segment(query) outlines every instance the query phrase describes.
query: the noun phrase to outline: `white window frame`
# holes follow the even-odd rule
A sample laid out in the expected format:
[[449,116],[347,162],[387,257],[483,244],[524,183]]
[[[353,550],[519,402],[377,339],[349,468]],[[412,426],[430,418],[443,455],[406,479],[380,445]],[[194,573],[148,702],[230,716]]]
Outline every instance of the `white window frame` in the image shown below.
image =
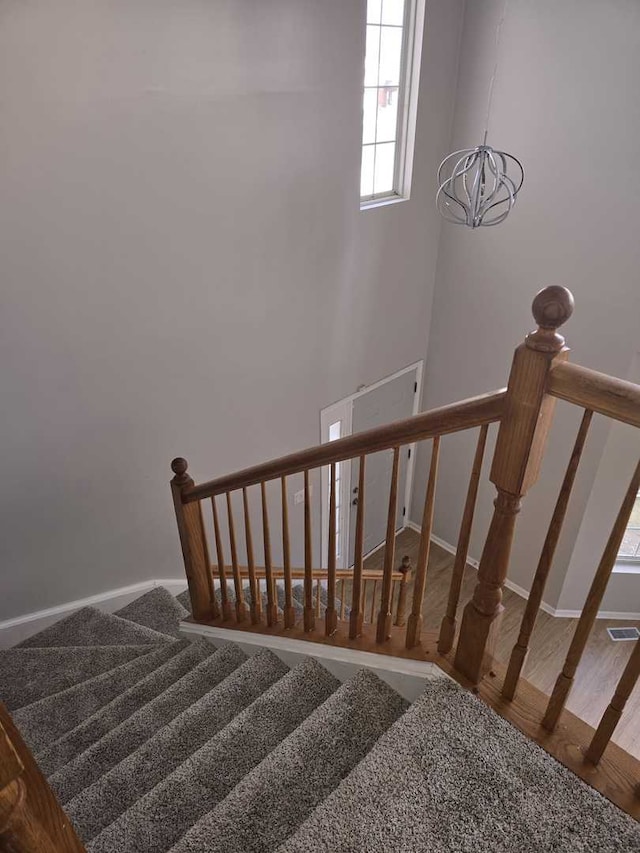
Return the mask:
[[[394,188],[390,191],[371,196],[360,196],[360,209],[365,210],[410,199],[414,157],[420,73],[425,14],[425,0],[406,0],[403,49],[403,59],[398,90],[399,104],[399,114],[394,175]],[[364,145],[361,138],[361,159]]]

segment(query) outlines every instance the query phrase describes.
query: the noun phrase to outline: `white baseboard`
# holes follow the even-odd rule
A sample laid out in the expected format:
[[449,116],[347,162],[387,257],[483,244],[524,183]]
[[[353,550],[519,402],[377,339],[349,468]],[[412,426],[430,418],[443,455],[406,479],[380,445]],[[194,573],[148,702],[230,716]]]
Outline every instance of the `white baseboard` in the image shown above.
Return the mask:
[[75,600],[49,608],[26,614],[0,622],[0,648],[8,648],[51,625],[83,607],[92,606],[106,612],[113,612],[125,606],[139,596],[158,586],[164,586],[170,592],[175,595],[186,588],[186,579],[153,579],[122,587],[84,598]]
[[[559,618],[580,618],[581,610],[571,610],[555,608],[543,600],[539,608],[551,616]],[[625,620],[640,621],[640,613],[631,612],[599,611],[596,618],[600,619]],[[505,587],[524,599],[527,600],[529,596],[529,591],[507,578],[505,582]],[[431,541],[450,553],[455,555],[456,547],[432,533]],[[405,526],[421,534],[421,527],[412,521],[408,521]],[[477,570],[479,565],[477,560],[467,556],[467,564]]]

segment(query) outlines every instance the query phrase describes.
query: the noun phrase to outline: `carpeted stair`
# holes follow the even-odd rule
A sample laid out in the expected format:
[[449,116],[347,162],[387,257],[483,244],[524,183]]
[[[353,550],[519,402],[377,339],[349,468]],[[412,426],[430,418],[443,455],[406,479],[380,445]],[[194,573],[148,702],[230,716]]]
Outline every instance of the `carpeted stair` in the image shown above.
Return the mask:
[[37,759],[90,853],[284,853],[326,851],[352,853],[519,851],[601,851],[605,853],[640,850],[640,832],[634,823],[472,696],[444,677],[426,680],[424,694],[411,706],[375,674],[363,668],[342,684],[315,659],[305,658],[291,668],[266,649],[249,657],[233,643],[216,648],[202,640],[190,642],[179,638],[178,622],[188,613],[188,599],[175,600],[165,589],[154,589],[112,616],[87,607],[13,648],[0,653],[0,691]]
[[640,850],[640,827],[471,694],[450,680],[435,680],[404,716],[391,726],[359,764],[276,851],[283,853],[319,853],[326,850],[354,853],[406,853],[412,851],[446,851],[472,853],[488,851],[551,853],[617,853]]

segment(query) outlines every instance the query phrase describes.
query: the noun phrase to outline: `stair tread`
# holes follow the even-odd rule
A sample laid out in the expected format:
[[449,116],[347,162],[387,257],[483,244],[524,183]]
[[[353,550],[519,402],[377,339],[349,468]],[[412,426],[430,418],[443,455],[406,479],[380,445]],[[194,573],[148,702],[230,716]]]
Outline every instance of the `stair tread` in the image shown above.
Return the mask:
[[400,719],[389,729],[352,773],[315,809],[294,835],[278,848],[278,853],[316,853],[329,850],[339,853],[394,853],[449,850],[495,852],[533,850],[542,852],[595,850],[606,853],[640,850],[640,827],[484,704],[452,682],[437,679]]
[[131,687],[122,692],[106,705],[38,753],[36,757],[41,770],[47,775],[51,775],[89,747],[181,678],[195,665],[211,654],[211,646],[204,641],[193,642],[183,641],[176,644],[169,644],[164,648],[173,650],[177,644],[180,648],[173,656]]
[[186,645],[175,642],[156,647],[148,653],[64,690],[48,696],[15,711],[13,718],[30,748],[35,754],[83,722],[117,697],[181,651]]
[[175,637],[179,636],[179,622],[189,615],[189,611],[161,585],[152,589],[129,604],[117,611],[115,615],[160,633]]
[[54,773],[49,779],[49,784],[63,804],[70,800],[147,740],[157,731],[223,679],[246,660],[246,656],[235,644],[227,644],[216,651],[211,645],[211,654],[162,692]]
[[252,656],[211,690],[205,694],[99,779],[66,804],[65,809],[80,836],[85,842],[91,839],[148,791],[163,780],[187,758],[223,728],[239,713],[287,672],[288,668],[276,655],[265,649]]
[[344,684],[286,738],[256,767],[245,776],[218,806],[195,824],[172,849],[171,853],[269,853],[293,832],[315,807],[364,756],[380,736],[407,709],[406,701],[368,670],[362,670]]
[[89,848],[92,853],[163,853],[183,835],[191,825],[215,807],[251,769],[258,764],[311,713],[339,687],[339,681],[314,659],[307,658],[259,696],[226,726],[161,782],[148,792],[94,839]]
[[145,645],[165,643],[171,641],[168,636],[152,629],[112,614],[101,611],[93,607],[83,607],[65,618],[24,640],[15,648],[51,648],[87,646],[104,646]]
[[0,698],[10,711],[29,705],[47,696],[64,690],[156,649],[156,645],[54,647],[48,648],[13,648],[0,651]]

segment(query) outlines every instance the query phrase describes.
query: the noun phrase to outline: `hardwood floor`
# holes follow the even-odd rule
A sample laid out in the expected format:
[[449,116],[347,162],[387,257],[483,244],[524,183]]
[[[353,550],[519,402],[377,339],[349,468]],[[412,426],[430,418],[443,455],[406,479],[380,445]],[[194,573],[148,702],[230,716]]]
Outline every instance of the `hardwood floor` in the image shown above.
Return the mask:
[[[598,619],[596,623],[577,674],[567,708],[590,725],[596,727],[609,702],[633,647],[633,642],[612,643],[606,632],[607,627],[616,625],[631,626],[636,623]],[[549,695],[562,666],[578,620],[554,617],[540,611],[532,638],[531,649],[523,673],[524,677],[545,694]],[[425,631],[438,630],[445,610],[454,557],[434,543],[431,548],[423,613]],[[525,605],[524,599],[509,590],[505,590],[503,615],[496,657],[506,665],[516,640]],[[612,740],[635,757],[640,758],[640,688],[636,688],[629,700],[626,708]],[[406,554],[415,566],[420,535],[406,528],[396,539],[396,563]],[[476,581],[477,572],[468,566],[465,573],[458,616],[459,621],[462,608],[471,597]],[[384,553],[382,549],[365,560],[366,569],[381,569]],[[371,589],[364,608],[368,619],[371,608]],[[412,590],[410,583],[407,599],[410,611]]]

